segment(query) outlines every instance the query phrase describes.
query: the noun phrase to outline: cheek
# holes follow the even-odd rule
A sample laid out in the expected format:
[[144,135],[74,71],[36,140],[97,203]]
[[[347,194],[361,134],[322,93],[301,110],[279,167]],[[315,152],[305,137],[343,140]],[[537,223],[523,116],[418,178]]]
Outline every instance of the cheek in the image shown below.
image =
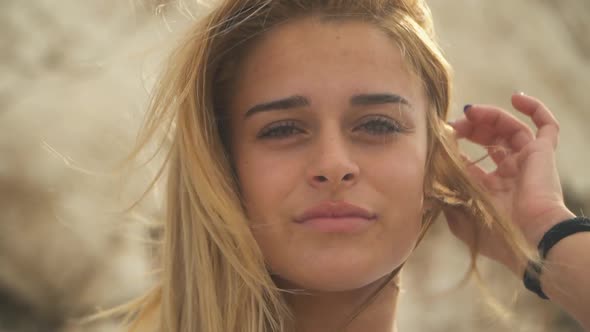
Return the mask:
[[402,195],[405,190],[423,190],[422,184],[424,180],[426,159],[428,149],[426,127],[423,121],[416,121],[415,133],[405,136],[400,136],[391,146],[377,154],[372,155],[372,161],[366,163],[365,167],[366,169],[365,174],[372,176],[378,176],[383,180],[375,184],[380,188],[387,191],[391,194],[400,192]]
[[280,204],[294,189],[301,180],[302,172],[304,165],[304,159],[294,154],[288,154],[272,153],[244,145],[237,151],[235,162],[244,201],[248,211],[248,215],[252,218],[254,222],[265,214],[275,211]]
[[390,227],[403,230],[405,232],[411,232],[421,225],[421,220],[424,197],[424,186],[425,170],[426,148],[421,144],[402,144],[390,153],[382,154],[379,159],[366,165],[366,177],[370,184],[379,195],[383,210]]
[[374,241],[380,243],[390,251],[396,253],[388,258],[393,259],[394,265],[399,264],[407,259],[411,253],[422,227],[422,223],[424,196],[424,186],[426,149],[413,147],[407,144],[404,148],[395,149],[393,153],[384,155],[376,162],[367,167],[366,178],[377,195],[374,201],[381,212],[383,230],[380,236]]
[[425,161],[423,156],[419,155],[412,151],[407,152],[402,155],[385,156],[380,162],[373,164],[372,170],[367,173],[372,177],[375,182],[375,186],[381,191],[392,197],[400,197],[412,193],[422,193],[425,174]]

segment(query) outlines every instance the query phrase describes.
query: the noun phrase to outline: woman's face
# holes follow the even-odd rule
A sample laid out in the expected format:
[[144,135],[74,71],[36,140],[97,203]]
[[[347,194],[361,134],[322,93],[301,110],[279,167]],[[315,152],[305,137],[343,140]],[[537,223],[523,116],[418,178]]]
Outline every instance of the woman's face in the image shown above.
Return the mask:
[[309,18],[288,23],[272,30],[250,50],[240,65],[230,103],[231,121],[231,149],[251,227],[270,269],[285,285],[319,291],[340,291],[360,288],[383,277],[404,262],[412,250],[420,230],[423,207],[423,186],[427,148],[426,117],[427,101],[418,79],[406,68],[399,49],[385,33],[370,24],[361,22],[323,22]]

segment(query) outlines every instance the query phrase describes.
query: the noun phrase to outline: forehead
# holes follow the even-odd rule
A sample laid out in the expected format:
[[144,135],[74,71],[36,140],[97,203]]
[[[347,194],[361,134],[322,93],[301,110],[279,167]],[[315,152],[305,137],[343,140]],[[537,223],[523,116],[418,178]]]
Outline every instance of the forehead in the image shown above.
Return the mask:
[[247,53],[240,63],[234,93],[235,101],[241,104],[258,102],[262,99],[270,99],[297,94],[311,96],[312,100],[345,94],[350,95],[361,93],[394,92],[402,95],[416,104],[422,95],[418,78],[412,72],[404,60],[398,44],[381,29],[370,23],[356,20],[323,21],[317,18],[311,17],[285,23],[270,30]]

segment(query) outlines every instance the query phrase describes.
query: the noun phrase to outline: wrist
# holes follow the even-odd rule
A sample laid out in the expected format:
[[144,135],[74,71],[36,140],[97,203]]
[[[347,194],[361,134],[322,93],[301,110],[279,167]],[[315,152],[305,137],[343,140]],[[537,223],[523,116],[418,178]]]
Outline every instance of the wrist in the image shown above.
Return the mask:
[[540,277],[542,276],[545,264],[548,258],[549,253],[559,250],[559,248],[552,250],[560,241],[568,242],[565,239],[576,235],[576,233],[585,232],[590,232],[590,219],[583,217],[575,217],[558,223],[546,232],[538,244],[538,250],[541,262],[529,261],[526,271],[523,276],[524,286],[544,299],[548,299],[541,286]]
[[[523,234],[529,246],[536,251],[539,244],[544,235],[555,225],[565,220],[571,219],[577,217],[573,213],[565,207],[560,207],[553,210],[549,213],[545,213],[542,218],[537,218],[534,227],[522,229]],[[507,256],[503,263],[507,267],[517,276],[521,277],[525,271],[529,262],[523,257],[517,257],[512,254]]]
[[566,220],[571,219],[577,216],[564,206],[555,209],[552,211],[543,215],[543,216],[539,221],[535,223],[535,227],[523,230],[525,238],[526,238],[528,243],[534,248],[537,248],[540,242],[543,237],[551,228],[557,224]]

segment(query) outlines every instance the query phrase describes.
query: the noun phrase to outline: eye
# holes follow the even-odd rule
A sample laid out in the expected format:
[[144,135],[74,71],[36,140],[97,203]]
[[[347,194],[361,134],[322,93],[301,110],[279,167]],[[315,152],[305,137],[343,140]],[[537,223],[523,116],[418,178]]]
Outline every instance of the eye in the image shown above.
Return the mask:
[[257,138],[264,139],[277,139],[286,138],[295,135],[300,134],[305,132],[298,127],[296,121],[281,121],[272,124],[264,129],[258,134]]
[[355,128],[355,132],[358,129],[362,130],[372,135],[378,136],[401,132],[405,131],[407,129],[401,125],[396,121],[384,116],[376,116],[364,121],[362,124]]

